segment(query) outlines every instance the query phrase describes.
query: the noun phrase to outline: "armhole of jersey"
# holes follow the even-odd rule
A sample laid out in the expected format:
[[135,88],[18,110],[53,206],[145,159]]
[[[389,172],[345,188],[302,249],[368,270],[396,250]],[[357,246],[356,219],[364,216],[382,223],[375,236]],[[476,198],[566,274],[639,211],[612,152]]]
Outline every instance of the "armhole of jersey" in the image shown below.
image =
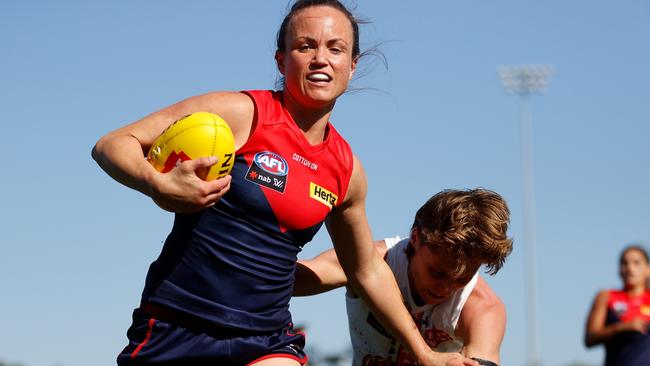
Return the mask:
[[[344,151],[349,157],[350,164],[349,165],[349,169],[346,169],[346,174],[341,182],[342,183],[341,190],[339,197],[334,207],[339,207],[346,198],[354,168],[354,155],[350,146],[348,142],[339,135],[340,140],[341,140],[345,147]],[[334,131],[333,127],[330,123],[330,127]]]
[[616,295],[618,291],[619,290],[613,289],[609,289],[604,291],[606,293],[607,297],[606,301],[605,301],[607,309],[609,309],[613,303],[615,298],[617,297]]
[[247,140],[238,150],[238,151],[242,149],[247,146],[250,141],[252,140],[259,128],[259,116],[261,115],[260,110],[262,103],[261,98],[266,97],[263,94],[264,91],[240,91],[240,93],[246,95],[250,98],[253,103],[254,111],[251,129],[249,136]]
[[473,277],[463,288],[458,296],[459,296],[457,305],[458,311],[452,313],[450,317],[451,325],[456,332],[458,325],[461,314],[465,304],[469,298],[476,285],[478,281],[479,275],[478,270]]

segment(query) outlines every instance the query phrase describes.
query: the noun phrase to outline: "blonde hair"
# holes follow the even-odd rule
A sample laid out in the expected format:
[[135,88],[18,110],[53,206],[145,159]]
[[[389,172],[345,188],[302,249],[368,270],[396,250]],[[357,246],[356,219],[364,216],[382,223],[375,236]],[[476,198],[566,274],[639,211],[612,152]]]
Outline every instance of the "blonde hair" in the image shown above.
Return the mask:
[[[413,225],[411,230],[417,232],[421,244],[429,246],[434,252],[443,250],[455,257],[457,262],[457,273],[464,272],[468,261],[477,262],[486,265],[486,272],[492,275],[498,272],[503,265],[506,258],[512,251],[512,239],[507,237],[507,232],[510,212],[504,199],[498,194],[489,190],[478,188],[469,190],[445,190],[434,195],[417,211]],[[407,255],[411,256],[415,252],[409,244],[407,248]]]

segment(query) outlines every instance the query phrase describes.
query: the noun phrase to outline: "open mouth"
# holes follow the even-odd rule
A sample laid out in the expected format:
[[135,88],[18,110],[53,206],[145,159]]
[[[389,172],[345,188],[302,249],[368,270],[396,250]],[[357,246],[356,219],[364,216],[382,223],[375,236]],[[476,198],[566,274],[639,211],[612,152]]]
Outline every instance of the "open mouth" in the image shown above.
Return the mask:
[[316,83],[323,84],[330,82],[332,79],[330,76],[324,73],[318,72],[314,72],[316,73],[312,73],[308,74],[307,79],[312,82]]

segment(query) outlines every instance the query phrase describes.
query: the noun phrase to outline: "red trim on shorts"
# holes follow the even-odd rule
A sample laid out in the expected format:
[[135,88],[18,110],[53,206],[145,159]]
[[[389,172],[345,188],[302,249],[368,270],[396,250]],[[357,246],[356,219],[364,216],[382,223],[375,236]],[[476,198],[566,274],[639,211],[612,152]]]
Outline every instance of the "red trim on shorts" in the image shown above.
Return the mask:
[[151,336],[156,319],[152,317],[149,321],[146,335],[144,339],[136,348],[131,354],[130,359],[133,361],[142,348],[146,345],[149,340]]
[[307,338],[306,333],[305,333],[301,331],[293,333],[292,333],[288,330],[293,328],[293,323],[289,323],[289,327],[287,329],[286,334],[290,336],[293,336],[300,335],[304,338],[306,339]]
[[308,356],[303,357],[305,358],[300,358],[290,354],[286,354],[279,353],[275,354],[272,354],[264,356],[261,357],[252,361],[245,366],[249,366],[253,364],[267,359],[276,358],[288,358],[296,361],[303,365],[308,362]]

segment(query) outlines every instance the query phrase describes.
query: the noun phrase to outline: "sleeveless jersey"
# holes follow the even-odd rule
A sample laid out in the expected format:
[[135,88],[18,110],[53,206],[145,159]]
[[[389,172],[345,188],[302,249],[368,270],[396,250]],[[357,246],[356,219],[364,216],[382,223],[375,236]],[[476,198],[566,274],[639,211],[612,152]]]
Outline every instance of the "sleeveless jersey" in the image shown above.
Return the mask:
[[[463,345],[463,340],[455,334],[455,329],[464,305],[475,286],[478,278],[476,273],[466,286],[457,290],[447,299],[441,303],[434,305],[426,304],[422,306],[416,306],[412,296],[408,278],[408,258],[405,252],[409,239],[399,241],[399,237],[385,239],[388,250],[386,257],[386,261],[393,272],[407,308],[419,328],[420,332],[427,343],[433,350],[440,352],[459,352]],[[384,329],[370,311],[362,299],[346,296],[346,302],[349,324],[350,335],[353,348],[353,366],[360,366],[393,366],[416,365],[415,361],[401,344]]]
[[[637,332],[625,332],[620,333],[605,345],[606,349],[606,366],[623,365],[650,365],[650,333],[644,334]],[[631,297],[624,291],[614,290],[610,290],[608,299],[606,325],[630,321],[636,318],[641,318],[650,323],[650,291],[647,291],[639,297]]]
[[278,329],[291,321],[288,305],[293,291],[294,272],[298,254],[304,245],[312,239],[331,210],[344,199],[353,168],[353,155],[348,144],[328,122],[325,140],[319,145],[311,145],[283,105],[281,92],[263,91],[247,91],[256,106],[251,134],[247,142],[236,152],[230,189],[215,206],[194,214],[176,214],[173,228],[166,240],[159,258],[151,264],[141,301],[158,303],[223,326],[254,331],[268,331]]

